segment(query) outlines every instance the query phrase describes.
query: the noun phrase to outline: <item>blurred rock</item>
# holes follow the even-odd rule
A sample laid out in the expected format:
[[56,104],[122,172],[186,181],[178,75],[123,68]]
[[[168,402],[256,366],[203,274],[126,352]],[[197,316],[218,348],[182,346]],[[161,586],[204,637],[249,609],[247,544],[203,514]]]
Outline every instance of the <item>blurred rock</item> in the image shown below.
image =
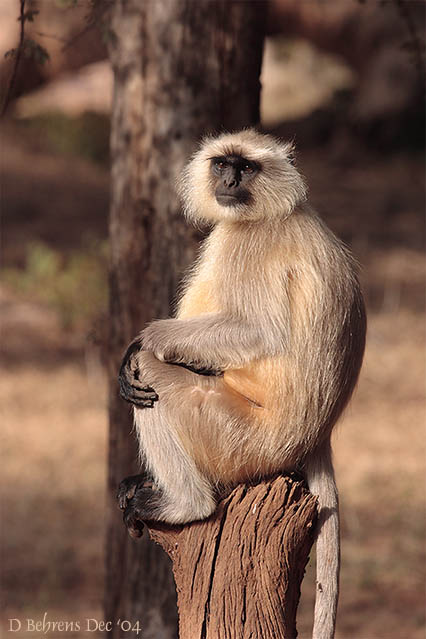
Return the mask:
[[281,33],[290,38],[304,38],[319,49],[342,57],[353,70],[357,82],[341,123],[352,129],[352,134],[380,146],[406,145],[415,147],[424,146],[425,33],[425,6],[423,2],[404,0],[400,2],[358,2],[346,0],[339,2],[300,2],[296,0],[273,0],[269,18],[269,32],[275,34]]
[[285,120],[292,120],[307,116],[320,107],[328,104],[334,99],[336,92],[351,90],[356,82],[355,75],[347,63],[340,58],[320,51],[312,46],[307,40],[277,37],[266,39],[264,53],[261,78],[262,85],[261,104],[261,115],[262,125],[268,127],[274,126]]

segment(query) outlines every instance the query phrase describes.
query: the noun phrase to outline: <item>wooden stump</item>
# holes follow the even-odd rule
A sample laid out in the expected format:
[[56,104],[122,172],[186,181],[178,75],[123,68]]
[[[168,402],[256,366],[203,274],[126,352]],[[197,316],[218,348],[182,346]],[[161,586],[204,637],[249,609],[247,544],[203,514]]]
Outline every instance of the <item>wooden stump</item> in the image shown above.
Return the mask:
[[300,588],[314,537],[317,514],[316,499],[296,474],[289,474],[248,486],[240,485],[228,496],[221,500],[215,513],[207,520],[181,526],[149,525],[150,536],[160,544],[172,559],[178,598],[180,639],[293,639],[297,636],[296,625],[296,613],[300,595]]

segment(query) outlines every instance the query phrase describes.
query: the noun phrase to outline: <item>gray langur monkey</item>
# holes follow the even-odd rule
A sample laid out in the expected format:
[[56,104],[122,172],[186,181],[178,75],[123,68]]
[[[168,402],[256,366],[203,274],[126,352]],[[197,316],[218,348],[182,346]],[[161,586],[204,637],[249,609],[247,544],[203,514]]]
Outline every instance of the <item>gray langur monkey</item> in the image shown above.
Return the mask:
[[129,532],[139,537],[143,520],[158,520],[178,524],[206,518],[215,510],[219,489],[283,471],[298,470],[305,475],[310,491],[318,497],[317,586],[313,638],[331,639],[334,635],[339,573],[339,532],[338,501],[331,456],[330,438],[332,429],[351,396],[360,371],[365,343],[366,318],[355,263],[348,249],[328,229],[306,202],[306,185],[292,162],[292,145],[250,129],[205,139],[183,172],[179,188],[188,220],[209,223],[214,227],[202,246],[201,254],[185,279],[175,318],[152,321],[128,349],[120,371],[121,395],[134,405],[134,418],[142,457],[149,474],[128,478],[120,484],[118,497]]

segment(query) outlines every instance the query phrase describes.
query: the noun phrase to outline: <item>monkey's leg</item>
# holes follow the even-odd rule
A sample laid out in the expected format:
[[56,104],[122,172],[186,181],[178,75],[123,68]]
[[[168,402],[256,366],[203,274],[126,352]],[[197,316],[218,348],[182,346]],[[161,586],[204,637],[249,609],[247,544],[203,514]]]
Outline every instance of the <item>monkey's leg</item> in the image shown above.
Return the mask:
[[219,481],[231,484],[255,475],[259,470],[259,460],[263,454],[259,450],[259,438],[252,437],[259,427],[253,423],[253,403],[228,391],[222,377],[208,377],[197,375],[184,368],[159,361],[151,352],[141,351],[137,357],[141,375],[158,390],[159,400],[151,410],[134,407],[135,424],[140,443],[141,456],[154,479],[158,492],[150,495],[145,491],[138,495],[137,508],[140,518],[157,520],[173,523],[183,523],[208,517],[216,508],[215,487]]
[[191,438],[200,439],[197,433],[202,416],[200,402],[193,390],[201,387],[207,392],[221,378],[198,375],[184,368],[161,362],[150,352],[142,351],[136,355],[141,377],[158,390],[159,400],[151,410],[135,407],[134,416],[142,458],[155,483],[155,491],[137,490],[129,504],[134,510],[134,516],[143,519],[157,520],[173,523],[179,523],[206,518],[214,511],[216,503],[213,486],[207,477],[199,469],[192,453]]

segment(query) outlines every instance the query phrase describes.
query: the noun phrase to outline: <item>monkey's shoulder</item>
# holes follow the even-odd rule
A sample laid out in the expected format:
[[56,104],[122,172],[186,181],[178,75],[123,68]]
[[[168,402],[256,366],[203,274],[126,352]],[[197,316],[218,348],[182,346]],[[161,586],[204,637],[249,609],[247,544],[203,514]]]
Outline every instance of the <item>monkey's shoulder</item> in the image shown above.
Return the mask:
[[207,313],[217,313],[221,311],[218,298],[215,294],[215,289],[214,282],[208,279],[194,279],[187,288],[179,303],[177,316],[181,319],[198,316]]

